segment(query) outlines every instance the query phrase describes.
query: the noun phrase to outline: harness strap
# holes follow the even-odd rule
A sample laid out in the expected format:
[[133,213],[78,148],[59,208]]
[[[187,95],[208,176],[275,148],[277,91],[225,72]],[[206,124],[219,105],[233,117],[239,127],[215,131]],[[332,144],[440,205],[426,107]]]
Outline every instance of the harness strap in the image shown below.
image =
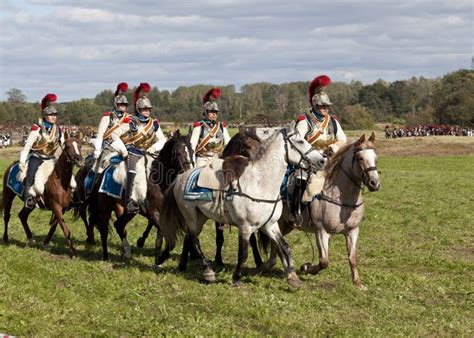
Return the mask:
[[342,203],[333,199],[321,192],[319,195],[316,196],[320,197],[318,199],[322,201],[326,201],[330,203],[334,204],[338,206],[350,208],[355,209],[359,207],[365,203],[363,201],[360,203],[353,205]]

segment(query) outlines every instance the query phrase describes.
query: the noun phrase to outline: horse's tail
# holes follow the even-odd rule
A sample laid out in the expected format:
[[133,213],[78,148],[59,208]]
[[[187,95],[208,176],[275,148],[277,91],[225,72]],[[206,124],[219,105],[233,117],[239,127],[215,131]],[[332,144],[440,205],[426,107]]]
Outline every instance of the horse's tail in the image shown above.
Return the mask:
[[8,188],[7,183],[9,174],[9,170],[10,172],[12,166],[11,166],[6,169],[6,170],[3,177],[3,188],[2,192],[0,196],[0,215],[2,215],[5,207],[5,203],[7,191]]
[[176,183],[176,179],[169,187],[166,191],[163,200],[161,207],[160,220],[160,227],[162,231],[164,237],[171,248],[175,247],[177,239],[184,236],[187,231],[187,227],[185,219],[178,207],[174,193],[174,187]]
[[270,245],[271,241],[271,240],[260,228],[258,231],[258,241],[259,247],[263,252],[265,256],[268,256],[268,249]]

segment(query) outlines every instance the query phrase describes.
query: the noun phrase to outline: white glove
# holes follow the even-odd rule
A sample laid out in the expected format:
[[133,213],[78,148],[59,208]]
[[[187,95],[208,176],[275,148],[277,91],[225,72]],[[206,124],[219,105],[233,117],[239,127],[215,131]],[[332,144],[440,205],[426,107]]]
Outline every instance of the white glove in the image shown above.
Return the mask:
[[98,159],[100,155],[101,151],[100,153],[100,150],[95,150],[93,153],[93,155],[94,159]]
[[123,159],[127,158],[128,154],[128,151],[124,151],[126,152],[122,152],[121,155]]

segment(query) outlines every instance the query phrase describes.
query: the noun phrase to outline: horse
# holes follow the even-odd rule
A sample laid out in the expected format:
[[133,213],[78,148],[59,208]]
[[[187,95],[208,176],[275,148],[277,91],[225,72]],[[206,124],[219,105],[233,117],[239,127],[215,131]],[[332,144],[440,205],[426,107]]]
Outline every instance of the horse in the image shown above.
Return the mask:
[[239,239],[238,262],[233,275],[233,285],[237,286],[241,285],[242,266],[247,259],[249,238],[252,233],[261,228],[270,239],[276,242],[287,274],[289,284],[295,287],[299,286],[299,279],[294,269],[288,244],[280,233],[277,222],[282,212],[282,204],[280,196],[280,186],[287,168],[288,163],[294,164],[302,168],[316,170],[324,167],[325,159],[321,154],[313,149],[310,144],[299,135],[294,123],[288,128],[284,128],[276,132],[263,142],[256,154],[251,160],[241,156],[234,156],[226,159],[223,164],[224,169],[227,164],[238,163],[240,167],[234,170],[241,175],[237,179],[237,190],[230,193],[233,199],[207,201],[197,200],[185,200],[184,195],[189,176],[201,168],[188,171],[178,176],[166,193],[162,206],[161,221],[161,229],[166,240],[171,247],[175,246],[178,237],[186,233],[187,237],[184,244],[178,269],[185,272],[189,252],[192,246],[198,252],[203,271],[202,275],[205,281],[210,282],[215,281],[215,273],[202,252],[198,238],[205,222],[209,218],[215,221],[237,226],[239,231]]
[[[362,192],[364,185],[372,192],[378,190],[381,182],[376,166],[377,158],[375,150],[375,136],[373,132],[368,140],[363,134],[357,141],[342,148],[331,158],[325,170],[327,176],[322,191],[308,206],[303,213],[303,227],[294,227],[289,220],[290,213],[286,205],[279,221],[280,229],[284,237],[295,228],[310,233],[315,233],[319,256],[319,264],[315,266],[308,262],[301,266],[300,271],[304,273],[315,274],[328,267],[329,262],[328,255],[329,238],[333,235],[342,233],[345,237],[353,284],[357,289],[368,290],[361,282],[357,266],[356,246],[359,232],[359,227],[363,219],[364,211],[364,204]],[[276,248],[272,246],[270,258],[264,263],[263,268],[268,271],[276,262]]]
[[[52,214],[49,233],[42,243],[46,246],[49,242],[56,229],[59,222],[71,252],[71,257],[75,257],[77,253],[72,243],[70,230],[64,220],[64,212],[71,206],[72,196],[71,180],[73,173],[74,164],[80,166],[83,159],[81,153],[81,144],[79,139],[70,137],[66,139],[63,151],[54,165],[54,169],[47,179],[45,185],[43,194],[39,196],[41,200],[39,203],[44,209],[51,210]],[[4,175],[2,199],[0,206],[0,211],[3,211],[5,228],[4,227],[3,241],[7,244],[9,240],[8,233],[8,224],[10,219],[12,203],[16,194],[7,184],[10,171],[18,161],[16,161],[6,169]],[[32,233],[27,222],[29,215],[33,210],[23,207],[18,215],[20,219],[30,245],[34,243]]]
[[[190,168],[194,165],[192,148],[191,147],[188,136],[181,136],[179,130],[166,143],[156,159],[153,160],[149,176],[147,178],[147,187],[146,198],[144,206],[140,208],[140,214],[147,218],[150,224],[157,227],[157,238],[155,243],[156,253],[155,259],[156,265],[159,265],[158,261],[160,257],[162,238],[159,228],[159,212],[163,197],[163,192],[179,173]],[[103,251],[103,259],[107,261],[108,257],[107,239],[108,237],[108,226],[112,211],[115,211],[117,217],[114,226],[122,242],[122,248],[123,256],[128,259],[131,257],[131,248],[126,237],[125,227],[128,223],[136,215],[126,213],[123,201],[99,192],[98,193],[98,184],[94,189],[91,195],[91,201],[89,205],[90,219],[90,223],[97,226],[100,232]],[[171,249],[167,247],[164,254],[165,260]],[[99,177],[100,183],[103,177]]]

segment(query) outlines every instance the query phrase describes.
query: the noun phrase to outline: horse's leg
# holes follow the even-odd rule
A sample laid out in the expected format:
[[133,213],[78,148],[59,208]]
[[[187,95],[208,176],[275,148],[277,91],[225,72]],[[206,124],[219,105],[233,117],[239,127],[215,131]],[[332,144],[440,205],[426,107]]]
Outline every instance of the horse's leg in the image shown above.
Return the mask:
[[260,255],[256,238],[255,233],[252,233],[250,237],[250,243],[252,250],[253,255],[256,266],[257,269],[261,267],[263,263],[262,259]]
[[148,237],[151,230],[154,226],[154,223],[149,220],[148,223],[147,227],[140,238],[137,241],[137,247],[142,248],[144,247],[145,242]]
[[299,287],[300,281],[295,271],[292,260],[289,245],[283,237],[281,233],[277,222],[273,223],[274,224],[264,226],[262,229],[264,232],[266,234],[275,242],[279,252],[283,267],[287,273],[287,279],[289,284],[295,287]]
[[233,278],[232,282],[233,286],[241,286],[242,284],[241,280],[242,268],[243,265],[246,261],[248,257],[248,252],[249,240],[251,233],[249,226],[244,225],[240,227],[239,236],[238,257],[238,261],[235,270],[233,274]]
[[120,238],[122,242],[122,250],[123,256],[126,260],[131,258],[131,247],[127,239],[127,234],[125,230],[125,226],[127,225],[130,220],[134,218],[135,214],[128,213],[124,213],[124,214],[117,218],[116,222],[114,224],[116,231]]
[[[270,271],[272,267],[276,264],[276,258],[278,254],[282,260],[282,257],[275,242],[273,240],[271,243],[271,248],[270,255],[268,259],[262,266],[263,270],[266,271]],[[290,233],[294,228],[287,221],[283,220],[283,223],[279,224],[280,230],[283,237]]]
[[32,238],[32,234],[27,222],[29,215],[34,209],[30,209],[25,207],[23,207],[18,215],[22,224],[28,240],[28,245],[34,245],[34,239]]
[[58,220],[53,213],[52,221],[51,219],[50,225],[50,229],[46,237],[43,241],[43,246],[46,247],[48,246],[51,239],[53,235],[56,230],[58,224]]
[[63,231],[65,237],[67,241],[69,248],[71,252],[71,258],[73,258],[77,256],[77,254],[76,250],[73,245],[71,238],[71,233],[67,225],[64,220],[63,211],[61,206],[55,203],[52,208],[59,223]]
[[368,290],[367,287],[362,284],[360,278],[357,266],[357,259],[356,246],[358,238],[359,230],[359,226],[350,231],[345,235],[349,261],[349,265],[350,265],[353,283],[355,287],[361,290],[366,291]]
[[182,272],[186,271],[187,266],[189,253],[191,249],[191,240],[189,236],[190,235],[186,235],[184,239],[183,244],[182,252],[180,257],[180,261],[178,266],[178,270]]
[[300,268],[301,272],[308,273],[314,275],[322,270],[327,268],[329,263],[328,252],[329,243],[330,235],[323,227],[318,227],[316,234],[316,239],[319,255],[319,264],[315,266],[311,265],[311,263],[307,263]]
[[219,266],[223,266],[224,264],[222,258],[222,249],[224,242],[224,232],[222,228],[221,227],[221,223],[215,222],[216,237],[215,241],[216,245],[215,264]]
[[8,226],[11,215],[11,211],[12,203],[16,195],[4,184],[4,189],[2,197],[3,209],[4,228],[3,241],[7,244],[9,239],[8,236]]
[[203,271],[203,277],[206,282],[214,282],[215,280],[215,273],[212,268],[209,262],[204,255],[200,246],[200,243],[198,238],[197,235],[193,234],[189,234],[189,240],[191,245],[190,250],[195,250],[199,257]]
[[92,223],[91,225],[87,218],[87,205],[88,204],[84,203],[79,207],[79,213],[82,220],[86,228],[86,233],[87,237],[86,240],[86,244],[94,245],[96,244],[94,236],[94,228]]

